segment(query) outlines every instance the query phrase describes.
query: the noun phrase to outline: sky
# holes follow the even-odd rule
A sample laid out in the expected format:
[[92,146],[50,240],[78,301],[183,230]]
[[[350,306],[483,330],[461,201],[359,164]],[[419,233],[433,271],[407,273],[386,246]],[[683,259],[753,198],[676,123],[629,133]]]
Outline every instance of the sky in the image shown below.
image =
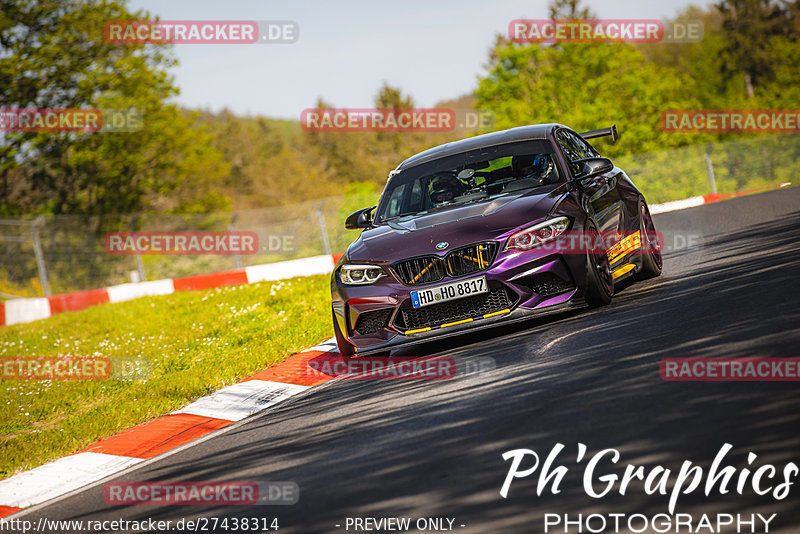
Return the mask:
[[[174,44],[174,53],[180,64],[170,70],[181,93],[176,102],[185,107],[218,111],[226,108],[239,115],[262,115],[275,118],[298,119],[303,109],[313,108],[319,97],[337,107],[372,107],[377,93],[384,82],[411,96],[416,107],[431,107],[440,101],[455,98],[476,89],[478,77],[484,74],[489,51],[497,34],[506,33],[509,21],[520,18],[548,19],[547,1],[538,0],[422,0],[380,1],[240,0],[127,0],[131,11],[144,9],[164,20],[211,20],[296,21],[299,26],[299,40],[290,44]],[[689,4],[690,0],[591,0],[585,3],[601,18],[624,19],[671,19]]]

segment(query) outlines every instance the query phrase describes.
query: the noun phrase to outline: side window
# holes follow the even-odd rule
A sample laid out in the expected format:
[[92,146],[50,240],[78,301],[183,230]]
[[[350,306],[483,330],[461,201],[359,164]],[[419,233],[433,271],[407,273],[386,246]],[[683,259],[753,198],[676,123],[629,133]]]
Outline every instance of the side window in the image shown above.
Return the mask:
[[[572,162],[582,159],[596,156],[597,152],[584,140],[578,136],[566,130],[559,130],[556,134],[557,141],[566,157]],[[579,171],[576,165],[572,165],[574,173]]]
[[580,156],[575,149],[572,143],[567,139],[566,131],[560,129],[556,134],[557,141],[566,157],[570,162],[575,161],[580,158]]
[[419,179],[413,182],[413,184],[410,195],[410,199],[408,209],[404,211],[413,212],[418,212],[424,210],[426,206],[425,206],[423,194],[422,186]]
[[394,217],[400,214],[402,207],[401,202],[402,204],[403,195],[406,189],[406,183],[397,187],[393,190],[389,199],[387,207],[385,211],[385,217]]

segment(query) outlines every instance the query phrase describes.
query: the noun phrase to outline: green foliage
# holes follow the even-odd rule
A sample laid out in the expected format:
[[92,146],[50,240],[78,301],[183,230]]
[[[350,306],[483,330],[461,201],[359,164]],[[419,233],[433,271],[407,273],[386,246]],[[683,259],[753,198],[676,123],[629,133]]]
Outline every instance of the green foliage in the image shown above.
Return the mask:
[[330,238],[331,246],[333,253],[343,253],[347,247],[358,235],[358,231],[344,229],[344,223],[348,215],[360,209],[377,205],[381,192],[376,184],[369,182],[355,182],[348,185],[344,191],[345,195],[337,199],[329,199],[327,209],[326,225]]
[[[459,131],[439,133],[421,132],[404,132],[400,133],[380,132],[335,132],[311,131],[302,136],[306,142],[304,152],[323,164],[338,191],[346,184],[354,182],[368,182],[382,188],[386,181],[389,171],[393,169],[406,158],[425,149],[469,136],[467,132]],[[412,109],[416,107],[411,96],[403,95],[400,90],[384,83],[375,97],[374,107],[384,109]],[[458,99],[439,103],[433,107],[459,109],[472,108],[474,101],[469,94]],[[322,109],[336,107],[320,98],[314,107]]]
[[339,194],[338,185],[326,162],[324,155],[318,153],[297,125],[293,122],[259,117],[238,117],[226,110],[218,114],[203,112],[194,123],[208,130],[212,137],[211,145],[220,153],[229,166],[228,174],[219,181],[226,196],[234,199],[236,210],[288,204],[311,198],[319,198]]
[[[134,213],[200,213],[284,206],[305,202],[315,211],[322,199],[338,196],[354,183],[353,197],[374,204],[389,172],[405,158],[431,147],[478,132],[412,133],[304,131],[296,121],[236,116],[230,112],[186,111],[167,103],[178,93],[167,71],[175,63],[169,46],[107,44],[101,36],[105,20],[152,18],[146,11],[129,12],[122,1],[1,0],[0,37],[4,53],[0,58],[0,107],[85,107],[140,110],[144,119],[141,131],[130,133],[8,133],[0,150],[0,216],[41,213],[91,215],[97,230],[115,226],[118,215]],[[597,149],[613,158],[638,155],[660,162],[669,149],[746,138],[744,134],[665,133],[660,128],[661,111],[685,108],[794,108],[800,99],[800,45],[800,3],[774,0],[723,0],[716,6],[686,8],[675,21],[701,20],[706,28],[703,41],[695,43],[518,45],[498,36],[474,91],[434,106],[485,111],[495,115],[493,130],[540,122],[559,122],[581,131],[617,123],[621,139],[615,146],[597,139]],[[413,98],[385,82],[376,92],[373,106],[386,109],[415,108]],[[550,17],[567,19],[599,17],[579,0],[554,0],[549,4]],[[326,200],[325,223],[330,228],[329,215],[361,207],[347,201],[336,207]],[[320,98],[315,107],[336,107]],[[674,173],[688,163],[672,163]],[[687,188],[675,187],[666,197]]]
[[638,44],[637,47],[649,61],[657,66],[676,70],[692,80],[692,89],[700,108],[716,109],[725,107],[731,100],[732,84],[728,83],[720,68],[720,57],[727,43],[721,29],[723,16],[717,9],[703,9],[692,6],[686,9],[671,21],[680,22],[701,21],[704,28],[704,35],[702,41],[685,43],[652,43]]
[[[800,49],[797,45],[800,3],[778,3],[772,0],[726,0],[715,7],[688,7],[674,20],[681,22],[700,20],[704,25],[704,40],[694,43],[600,44],[519,45],[498,36],[485,76],[481,76],[475,94],[478,108],[494,111],[498,129],[543,122],[560,122],[580,132],[617,123],[621,136],[616,146],[597,139],[595,146],[628,172],[651,202],[661,202],[710,193],[705,152],[710,149],[718,191],[723,193],[774,185],[793,179],[785,164],[800,159],[794,135],[770,136],[748,134],[668,133],[660,130],[660,112],[671,109],[792,109],[800,99]],[[551,18],[592,18],[575,0],[558,0],[550,3]]]
[[775,186],[782,183],[794,181],[793,166],[786,166],[786,161],[800,161],[800,148],[793,134],[754,137],[721,143],[695,145],[616,158],[614,162],[626,171],[651,204],[683,199],[711,193],[706,157],[707,151],[713,166],[717,191],[723,194]]
[[536,44],[518,45],[501,40],[495,49],[487,75],[480,80],[476,93],[478,106],[496,113],[498,129],[537,123],[557,122],[568,125],[579,132],[617,123],[620,127],[620,143],[605,150],[609,156],[645,152],[682,144],[677,138],[661,132],[659,120],[661,110],[676,108],[694,108],[699,103],[693,98],[692,80],[678,70],[649,63],[643,53],[630,44],[581,43],[550,46]]
[[143,116],[140,132],[51,133],[8,133],[0,150],[0,214],[37,213],[104,215],[148,210],[193,212],[230,207],[230,200],[215,190],[215,184],[228,173],[227,164],[210,145],[211,137],[201,129],[193,127],[194,118],[166,102],[178,92],[165,70],[176,63],[165,46],[106,43],[102,34],[104,23],[114,19],[152,19],[146,11],[129,12],[121,1],[95,2],[90,0],[58,1],[4,0],[0,24],[0,38],[4,51],[0,64],[0,107],[39,108],[83,108],[135,110]]
[[770,0],[726,0],[705,10],[691,6],[677,16],[674,21],[702,21],[704,25],[704,38],[701,42],[686,43],[644,44],[638,46],[648,59],[658,65],[677,69],[693,80],[696,94],[702,108],[717,109],[721,108],[746,109],[797,107],[798,72],[800,68],[800,48],[797,41],[800,36],[800,2],[780,3]]
[[751,99],[755,94],[755,89],[767,85],[775,79],[775,70],[784,59],[772,49],[776,39],[787,40],[796,44],[798,38],[796,12],[788,3],[771,0],[724,0],[716,5],[723,17],[721,30],[725,37],[726,44],[721,51],[720,60],[720,70],[728,78],[740,76],[744,78],[747,94]]
[[596,18],[596,15],[587,7],[579,7],[581,0],[552,0],[548,7],[550,19],[555,20],[583,20]]

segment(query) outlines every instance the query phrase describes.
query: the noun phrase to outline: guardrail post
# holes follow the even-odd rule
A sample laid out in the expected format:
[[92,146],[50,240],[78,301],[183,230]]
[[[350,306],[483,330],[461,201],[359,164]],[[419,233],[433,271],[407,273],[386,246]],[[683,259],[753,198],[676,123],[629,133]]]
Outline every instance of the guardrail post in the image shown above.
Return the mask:
[[326,255],[331,255],[332,252],[328,236],[324,219],[323,211],[323,207],[325,203],[325,198],[320,203],[317,209],[317,215],[318,221],[320,228],[324,251]]
[[[139,283],[147,280],[142,260],[140,255],[137,250],[134,255],[139,275]],[[131,221],[130,226],[130,231],[135,233],[139,217],[137,214]]]
[[707,168],[712,193],[716,195],[717,191],[713,167],[710,156],[713,146],[710,142],[706,148],[705,157]]
[[50,296],[49,284],[45,264],[38,233],[38,230],[43,221],[43,216],[39,216],[34,222],[32,229],[33,246],[40,280],[42,285],[45,296]]
[[[238,213],[234,212],[230,222],[228,226],[228,232],[231,233],[235,231],[235,224],[238,217]],[[241,269],[242,267],[241,260],[239,254],[235,252],[234,256],[234,260],[236,269]]]

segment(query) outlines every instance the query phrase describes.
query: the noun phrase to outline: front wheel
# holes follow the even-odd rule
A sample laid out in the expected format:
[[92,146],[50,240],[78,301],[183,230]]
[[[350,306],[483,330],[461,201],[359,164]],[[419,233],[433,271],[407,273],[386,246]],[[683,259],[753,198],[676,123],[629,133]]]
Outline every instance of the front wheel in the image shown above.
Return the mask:
[[[607,253],[605,250],[597,252],[590,247],[587,252],[586,270],[587,268],[587,286],[585,296],[586,303],[591,307],[597,307],[604,306],[610,303],[614,292],[614,283]],[[587,230],[591,236],[597,234],[596,228],[590,224]]]
[[662,272],[663,262],[655,227],[647,207],[644,201],[640,201],[640,205],[639,209],[640,215],[640,228],[642,263],[640,270],[634,274],[634,280],[644,280],[659,276]]

